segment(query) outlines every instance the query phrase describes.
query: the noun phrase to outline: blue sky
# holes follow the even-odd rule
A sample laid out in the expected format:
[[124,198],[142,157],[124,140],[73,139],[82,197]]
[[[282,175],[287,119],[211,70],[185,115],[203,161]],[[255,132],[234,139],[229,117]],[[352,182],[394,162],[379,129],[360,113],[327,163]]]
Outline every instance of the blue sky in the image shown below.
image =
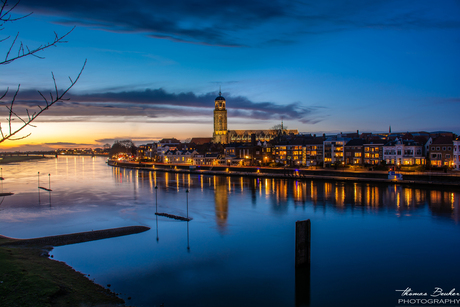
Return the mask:
[[[40,100],[36,90],[52,89],[51,70],[55,74],[60,88],[67,86],[67,76],[76,76],[86,58],[88,63],[80,80],[68,96],[70,100],[55,106],[40,118],[36,128],[27,128],[33,134],[22,141],[3,143],[0,147],[40,148],[65,142],[78,145],[94,145],[129,138],[142,142],[167,137],[185,138],[211,136],[213,102],[220,85],[227,100],[229,129],[267,129],[283,120],[288,127],[303,132],[322,133],[354,131],[387,131],[390,124],[393,131],[444,130],[460,133],[460,8],[459,1],[250,1],[95,1],[84,0],[75,2],[22,0],[12,16],[34,12],[30,17],[6,25],[0,33],[3,37],[19,35],[19,40],[33,48],[53,39],[54,33],[63,34],[75,26],[66,43],[42,52],[44,59],[28,58],[1,67],[0,86],[14,88],[22,84],[16,108],[34,105]],[[0,44],[4,56],[12,38]]]

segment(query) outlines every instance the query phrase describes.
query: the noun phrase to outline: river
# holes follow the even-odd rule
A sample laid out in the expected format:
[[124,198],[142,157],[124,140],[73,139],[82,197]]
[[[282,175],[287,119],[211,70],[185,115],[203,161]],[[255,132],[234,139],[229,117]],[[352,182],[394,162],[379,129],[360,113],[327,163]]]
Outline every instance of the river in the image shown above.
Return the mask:
[[[307,180],[265,179],[140,171],[107,166],[103,157],[68,157],[2,165],[3,179],[1,186],[2,191],[16,193],[0,200],[0,234],[16,238],[28,238],[143,224],[152,228],[144,233],[78,244],[56,247],[51,253],[55,259],[65,262],[103,286],[108,286],[133,306],[243,306],[402,306],[411,304],[400,290],[411,288],[414,292],[431,294],[437,286],[448,292],[455,288],[460,292],[460,231],[459,190],[438,187],[431,189],[395,184],[373,184]],[[311,269],[309,274],[296,273],[294,266],[295,221],[311,219]],[[194,218],[189,223],[154,215],[156,211]],[[48,192],[38,189],[39,184],[54,191]]]

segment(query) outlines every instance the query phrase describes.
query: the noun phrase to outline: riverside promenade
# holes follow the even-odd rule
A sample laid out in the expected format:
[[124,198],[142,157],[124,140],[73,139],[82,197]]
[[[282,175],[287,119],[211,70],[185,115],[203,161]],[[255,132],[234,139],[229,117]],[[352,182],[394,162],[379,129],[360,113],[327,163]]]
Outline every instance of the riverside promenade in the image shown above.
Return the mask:
[[16,239],[0,235],[0,246],[4,245],[11,246],[60,246],[85,242],[128,235],[139,233],[149,230],[151,228],[144,226],[127,226],[129,227],[124,227],[100,230],[68,234],[28,239]]
[[358,171],[342,169],[337,170],[331,169],[286,168],[262,167],[213,166],[206,165],[194,166],[187,164],[170,164],[146,162],[132,162],[126,161],[108,160],[108,165],[118,167],[133,169],[140,169],[150,171],[158,171],[178,173],[188,173],[214,175],[229,176],[242,176],[260,178],[273,178],[303,180],[329,180],[355,182],[390,183],[395,183],[413,185],[426,185],[447,186],[460,187],[460,173],[424,172],[397,172],[403,175],[403,180],[392,180],[388,179],[388,172],[384,171]]

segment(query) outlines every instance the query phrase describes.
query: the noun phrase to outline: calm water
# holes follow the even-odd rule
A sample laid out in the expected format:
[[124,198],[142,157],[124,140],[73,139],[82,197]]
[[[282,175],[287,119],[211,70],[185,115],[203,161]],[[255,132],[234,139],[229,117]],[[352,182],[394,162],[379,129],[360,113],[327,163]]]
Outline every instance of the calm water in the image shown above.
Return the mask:
[[[451,189],[424,189],[413,187],[316,181],[297,181],[189,175],[119,169],[107,166],[103,158],[79,157],[61,157],[56,159],[2,166],[4,179],[1,188],[5,192],[15,192],[13,196],[5,197],[0,205],[0,234],[18,238],[27,238],[134,225],[145,225],[151,227],[149,231],[134,235],[59,247],[51,251],[55,259],[64,261],[104,286],[108,284],[130,304],[136,306],[218,306],[373,306],[396,306],[401,295],[394,290],[410,287],[417,292],[432,292],[435,287],[460,289],[460,233],[459,192]],[[294,242],[295,220],[312,219],[312,263],[310,275],[296,274],[294,267]],[[155,216],[155,195],[158,194],[158,211],[185,216],[187,212],[187,188],[188,192],[189,215],[194,219],[188,223]],[[52,193],[37,190],[39,171],[40,185],[47,187],[50,176]]]

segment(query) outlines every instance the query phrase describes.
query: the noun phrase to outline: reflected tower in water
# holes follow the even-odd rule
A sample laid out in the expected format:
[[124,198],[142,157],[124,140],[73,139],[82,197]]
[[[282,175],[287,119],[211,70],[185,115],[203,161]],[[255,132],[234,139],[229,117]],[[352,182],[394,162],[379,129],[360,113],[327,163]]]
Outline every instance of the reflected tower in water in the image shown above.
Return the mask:
[[216,222],[219,229],[221,231],[225,230],[227,225],[228,213],[228,186],[226,183],[227,178],[219,176],[214,176],[214,194],[215,206]]

